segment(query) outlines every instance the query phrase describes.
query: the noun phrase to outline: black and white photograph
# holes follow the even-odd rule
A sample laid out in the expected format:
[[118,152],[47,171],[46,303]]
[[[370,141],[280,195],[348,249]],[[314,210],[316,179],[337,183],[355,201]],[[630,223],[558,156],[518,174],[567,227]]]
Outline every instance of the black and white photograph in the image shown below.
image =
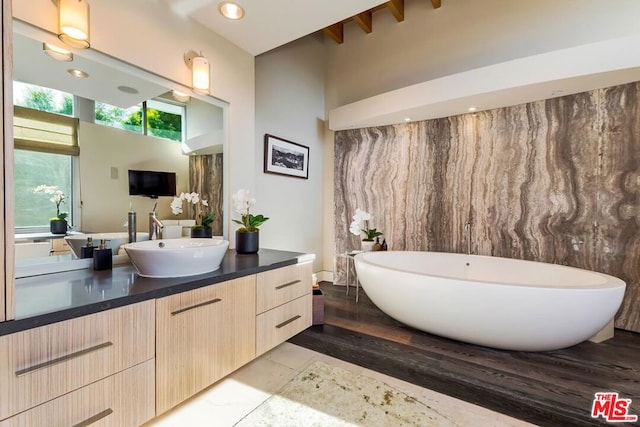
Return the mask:
[[267,173],[281,174],[301,178],[308,179],[309,147],[271,135],[265,133],[264,144],[264,172]]

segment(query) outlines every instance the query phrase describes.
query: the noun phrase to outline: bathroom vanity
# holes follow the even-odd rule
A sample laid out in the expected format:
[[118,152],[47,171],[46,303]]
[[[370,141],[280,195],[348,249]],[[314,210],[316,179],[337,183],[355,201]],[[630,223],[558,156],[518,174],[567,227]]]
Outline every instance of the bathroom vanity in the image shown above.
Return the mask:
[[16,320],[0,323],[0,426],[37,425],[87,425],[101,420],[104,425],[137,426],[168,410],[311,325],[312,297],[312,255],[262,249],[256,255],[238,255],[229,250],[218,271],[184,278],[150,279],[138,276],[132,266],[117,267],[110,271],[80,270],[16,280]]

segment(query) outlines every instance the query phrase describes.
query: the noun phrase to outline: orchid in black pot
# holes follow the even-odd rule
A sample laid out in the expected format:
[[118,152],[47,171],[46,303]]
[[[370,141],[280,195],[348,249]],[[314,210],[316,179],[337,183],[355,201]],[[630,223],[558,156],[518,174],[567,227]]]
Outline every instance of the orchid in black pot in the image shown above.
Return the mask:
[[209,205],[207,200],[201,199],[199,193],[194,192],[188,193],[182,193],[173,199],[170,206],[174,215],[180,215],[183,211],[183,200],[193,205],[195,216],[196,225],[191,227],[191,237],[212,238],[212,233],[211,224],[215,221],[216,217],[215,213],[211,212],[207,212],[209,209]]
[[256,215],[250,214],[250,208],[257,203],[255,199],[251,197],[249,191],[245,189],[239,189],[233,196],[234,210],[241,216],[240,220],[234,219],[233,222],[242,226],[236,232],[236,252],[239,254],[250,254],[257,253],[259,248],[259,227],[269,219],[261,214]]
[[68,213],[64,212],[61,212],[60,207],[66,198],[64,192],[56,186],[38,185],[33,192],[49,195],[51,196],[50,200],[56,205],[56,215],[50,219],[50,232],[53,234],[66,234],[68,229],[68,225],[67,221]]

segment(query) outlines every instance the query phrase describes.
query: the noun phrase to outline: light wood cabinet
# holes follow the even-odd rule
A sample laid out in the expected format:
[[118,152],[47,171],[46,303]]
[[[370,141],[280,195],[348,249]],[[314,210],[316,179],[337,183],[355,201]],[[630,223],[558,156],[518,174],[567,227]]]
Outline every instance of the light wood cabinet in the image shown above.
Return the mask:
[[0,420],[36,406],[154,357],[154,301],[146,301],[0,337]]
[[53,427],[84,426],[94,425],[119,427],[128,426],[138,426],[153,418],[155,414],[154,396],[155,392],[155,365],[152,359],[67,394],[0,422],[0,427],[12,427],[45,426]]
[[260,355],[282,343],[310,326],[312,322],[312,295],[310,293],[290,302],[258,315],[256,319],[256,356]]
[[61,255],[70,253],[71,251],[65,239],[51,239],[51,254],[54,255]]
[[162,298],[156,301],[156,407],[158,415],[178,404],[255,358],[255,316],[256,304],[255,275],[253,275]]
[[305,262],[257,274],[256,348],[256,356],[260,355],[273,348],[310,326],[312,322],[312,262]]
[[288,266],[277,269],[264,272],[257,274],[256,284],[257,294],[257,314],[259,314],[293,300],[306,294],[311,293],[312,287],[312,262],[307,262]]

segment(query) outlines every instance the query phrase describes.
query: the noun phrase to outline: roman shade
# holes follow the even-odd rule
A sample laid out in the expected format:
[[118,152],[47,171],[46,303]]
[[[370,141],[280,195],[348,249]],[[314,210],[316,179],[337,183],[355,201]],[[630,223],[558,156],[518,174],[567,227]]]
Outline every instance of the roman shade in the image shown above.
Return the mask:
[[18,149],[76,156],[79,156],[78,135],[79,119],[61,115],[18,106],[14,106],[14,147]]

